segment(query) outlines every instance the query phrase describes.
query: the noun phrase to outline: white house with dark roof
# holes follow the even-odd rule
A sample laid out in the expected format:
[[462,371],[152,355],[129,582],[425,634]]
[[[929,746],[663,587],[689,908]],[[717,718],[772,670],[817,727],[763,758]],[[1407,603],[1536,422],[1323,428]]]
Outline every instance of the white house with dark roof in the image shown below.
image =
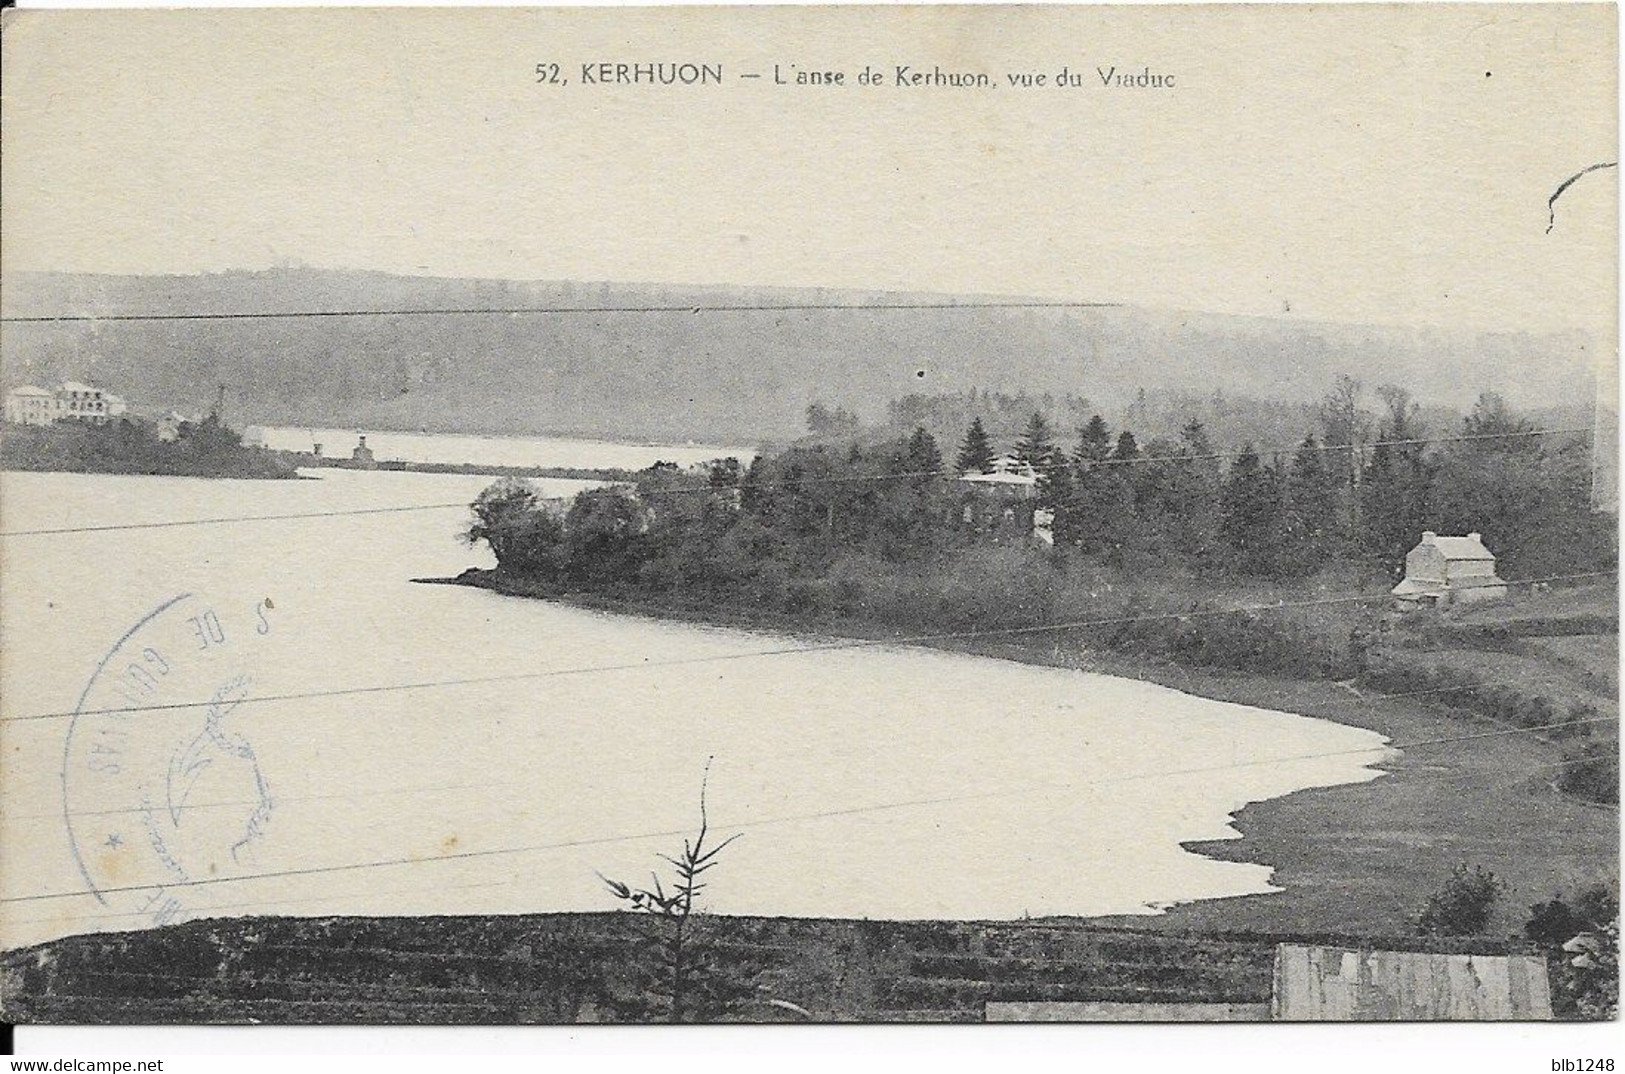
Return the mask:
[[95,424],[105,424],[109,419],[109,408],[108,392],[95,386],[75,381],[66,381],[57,390],[57,399],[60,405],[58,417],[62,419],[89,422]]
[[1509,587],[1496,574],[1495,557],[1482,542],[1481,534],[1475,532],[1462,536],[1442,536],[1427,530],[1421,540],[1406,556],[1405,577],[1391,592],[1404,603],[1442,605],[1504,599]]

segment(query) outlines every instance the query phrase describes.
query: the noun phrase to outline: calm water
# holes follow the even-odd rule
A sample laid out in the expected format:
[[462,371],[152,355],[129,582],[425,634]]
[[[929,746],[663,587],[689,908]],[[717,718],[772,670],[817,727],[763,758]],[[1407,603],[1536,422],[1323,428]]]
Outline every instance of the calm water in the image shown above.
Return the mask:
[[[1181,841],[1231,836],[1230,813],[1244,804],[1308,787],[1374,779],[1383,741],[1372,733],[1291,715],[1205,700],[1142,682],[899,647],[752,656],[804,643],[791,638],[602,614],[407,580],[488,562],[457,539],[466,510],[432,510],[5,539],[0,567],[0,698],[8,718],[123,707],[117,690],[155,705],[217,700],[217,706],[5,723],[0,889],[7,898],[98,889],[103,895],[9,903],[6,946],[74,932],[217,914],[466,913],[610,908],[595,872],[636,879],[679,840],[668,833],[691,825],[707,756],[713,828],[743,834],[711,874],[710,907],[721,912],[919,918],[1151,912],[1160,903],[1271,890],[1269,868],[1212,861],[1181,849]],[[466,502],[486,483],[478,477],[321,470],[319,480],[263,483],[63,474],[0,474],[4,531]],[[310,698],[309,693],[447,680],[459,684]],[[1337,751],[1339,757],[1260,764],[1252,762]],[[244,874],[293,871],[300,875],[238,880]]]
[[516,467],[599,468],[644,469],[661,460],[684,466],[732,456],[747,464],[754,457],[755,449],[701,444],[654,445],[546,437],[492,437],[381,431],[258,426],[250,428],[248,438],[272,449],[308,452],[319,444],[326,457],[348,457],[362,435],[378,460]]

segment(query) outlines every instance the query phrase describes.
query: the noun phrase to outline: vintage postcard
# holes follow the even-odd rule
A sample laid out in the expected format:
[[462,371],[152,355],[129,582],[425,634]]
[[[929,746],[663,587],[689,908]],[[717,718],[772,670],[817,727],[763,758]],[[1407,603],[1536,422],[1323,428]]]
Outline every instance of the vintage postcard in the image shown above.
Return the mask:
[[1618,992],[1617,10],[1611,5],[7,11],[3,23],[3,348],[0,363],[0,1016],[34,1024],[1582,1021],[1614,1019]]

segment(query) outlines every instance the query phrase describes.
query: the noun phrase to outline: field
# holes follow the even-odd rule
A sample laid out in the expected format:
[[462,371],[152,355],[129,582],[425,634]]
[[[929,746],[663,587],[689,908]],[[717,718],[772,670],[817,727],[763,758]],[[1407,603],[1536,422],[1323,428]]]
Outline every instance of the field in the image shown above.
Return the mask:
[[[1534,902],[1596,886],[1618,887],[1618,810],[1559,787],[1583,747],[1591,747],[1612,761],[1617,786],[1617,614],[1612,586],[1553,592],[1446,617],[1392,622],[1371,654],[1381,682],[1266,682],[1253,676],[1192,682],[1184,688],[1217,697],[1277,707],[1380,731],[1403,749],[1383,779],[1367,785],[1307,791],[1245,808],[1236,820],[1243,839],[1194,847],[1211,857],[1272,863],[1282,893],[1180,906],[1156,921],[1161,928],[1320,928],[1379,933],[1405,929],[1459,861],[1488,868],[1507,884],[1491,933],[1516,935]],[[1598,722],[1525,734],[1527,729],[1582,719]]]

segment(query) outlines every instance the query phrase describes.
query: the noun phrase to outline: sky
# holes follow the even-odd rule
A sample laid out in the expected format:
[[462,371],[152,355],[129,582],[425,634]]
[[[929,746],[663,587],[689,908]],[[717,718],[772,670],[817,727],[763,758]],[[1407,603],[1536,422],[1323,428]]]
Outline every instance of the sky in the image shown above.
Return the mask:
[[[1578,328],[1615,336],[1618,169],[1593,172],[1563,195],[1549,235],[1547,199],[1565,177],[1617,156],[1615,13],[1605,6],[1471,7],[687,9],[9,12],[5,28],[0,245],[5,271],[196,273],[293,263],[424,275],[840,287],[1035,296],[1276,317],[1544,332]],[[1082,71],[1083,87],[942,91],[849,84],[866,64],[892,75],[897,64],[991,73]],[[581,86],[579,65],[596,61],[723,63],[722,87]],[[817,89],[774,86],[772,66],[846,70],[849,85]],[[1174,90],[1103,88],[1096,67],[1176,74]],[[558,61],[569,86],[537,85],[533,70]]]

